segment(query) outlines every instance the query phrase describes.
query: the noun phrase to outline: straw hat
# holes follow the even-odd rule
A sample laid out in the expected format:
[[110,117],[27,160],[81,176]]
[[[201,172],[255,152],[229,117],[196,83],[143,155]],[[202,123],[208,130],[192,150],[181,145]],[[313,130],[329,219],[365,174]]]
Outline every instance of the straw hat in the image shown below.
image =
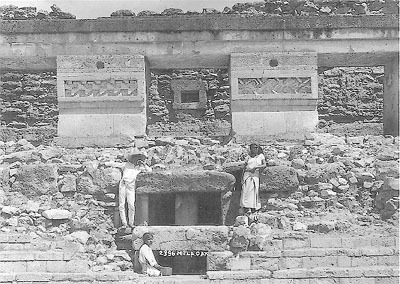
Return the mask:
[[143,151],[138,150],[140,149],[135,148],[129,153],[128,153],[126,157],[128,161],[135,160],[145,160],[147,158],[147,154]]

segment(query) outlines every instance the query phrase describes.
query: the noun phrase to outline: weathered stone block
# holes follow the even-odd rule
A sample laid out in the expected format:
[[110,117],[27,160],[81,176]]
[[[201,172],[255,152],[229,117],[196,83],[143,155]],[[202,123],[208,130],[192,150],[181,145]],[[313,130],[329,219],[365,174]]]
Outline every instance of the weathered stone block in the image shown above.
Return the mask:
[[47,210],[42,213],[43,217],[44,217],[51,220],[64,220],[69,219],[72,217],[72,213],[70,211],[62,209],[49,209],[51,210]]
[[120,170],[116,168],[107,168],[103,169],[97,169],[94,174],[93,179],[94,184],[98,185],[101,191],[105,193],[110,192],[115,192],[117,189],[118,184],[122,177],[122,174]]
[[16,180],[11,187],[11,191],[17,191],[22,193],[27,196],[32,196],[40,194],[49,194],[57,192],[57,170],[54,165],[46,164],[36,164],[34,165],[22,165],[19,170],[17,174]]
[[227,265],[228,269],[232,271],[239,270],[250,270],[251,263],[251,259],[249,258],[238,258],[234,257],[236,258],[230,258],[228,261]]
[[0,262],[0,273],[4,273],[21,272],[26,272],[27,270],[27,262],[25,261],[14,261],[12,262]]
[[383,180],[387,177],[399,178],[399,162],[397,161],[376,161],[375,164],[376,175],[376,179],[381,180]]
[[60,185],[60,192],[75,192],[76,190],[76,177],[73,175],[66,175],[64,179]]
[[283,166],[273,166],[271,167],[267,167],[263,172],[260,179],[260,191],[267,191],[265,192],[274,191],[294,191],[298,188],[299,184],[296,171],[294,168]]
[[197,171],[161,172],[157,172],[140,174],[137,179],[137,187],[136,192],[140,193],[175,192],[224,192],[232,189],[235,182],[235,179],[233,175],[226,173],[214,171]]
[[306,248],[310,247],[310,241],[307,239],[298,239],[288,238],[283,240],[283,245],[284,249],[289,249],[302,248]]
[[233,253],[229,251],[226,251],[222,252],[209,252],[207,256],[207,270],[210,271],[216,271],[227,270],[227,263],[230,258],[233,257]]
[[324,256],[322,257],[304,257],[303,260],[303,268],[326,267],[330,267],[337,266],[337,257],[335,256]]
[[207,273],[208,279],[213,280],[236,280],[255,279],[259,279],[268,278],[271,276],[271,272],[267,270],[249,270],[245,271],[208,271]]
[[256,270],[261,269],[265,270],[274,271],[279,269],[279,258],[252,258],[251,261],[251,269]]
[[145,232],[151,232],[154,236],[154,241],[152,245],[152,250],[193,250],[216,251],[226,251],[227,249],[228,236],[229,228],[225,226],[181,226],[177,227],[163,226],[145,226],[143,227],[139,226],[134,229],[132,234],[133,246],[135,250],[139,249],[142,243],[142,237]]
[[310,241],[311,247],[316,248],[332,248],[341,247],[342,241],[340,238],[311,238]]
[[35,259],[35,256],[33,252],[0,252],[0,261],[5,261],[9,262],[16,261],[31,261]]
[[[373,284],[398,284],[399,282],[399,277],[387,277],[379,278],[381,277],[373,279],[376,282],[370,282]],[[354,284],[357,282],[354,282],[350,284]]]
[[27,273],[25,274],[17,274],[16,276],[16,280],[20,282],[45,282],[50,281],[51,277],[52,276],[46,273]]
[[303,258],[299,257],[284,257],[286,258],[282,258],[279,263],[279,268],[282,269],[291,269],[302,268],[303,266]]

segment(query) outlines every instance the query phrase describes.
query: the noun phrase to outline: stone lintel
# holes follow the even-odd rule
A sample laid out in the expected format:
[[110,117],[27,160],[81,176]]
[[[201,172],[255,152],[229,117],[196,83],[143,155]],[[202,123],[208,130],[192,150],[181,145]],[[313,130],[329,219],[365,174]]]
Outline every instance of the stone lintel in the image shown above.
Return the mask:
[[134,228],[132,235],[132,246],[134,250],[138,250],[142,244],[142,237],[144,233],[149,232],[154,235],[154,241],[152,245],[152,250],[178,250],[183,251],[188,250],[211,251],[226,251],[228,247],[228,239],[229,227],[225,226],[139,226]]
[[197,170],[199,171],[185,171],[163,172],[156,172],[140,174],[137,179],[137,186],[136,190],[137,194],[150,193],[150,194],[159,193],[181,193],[186,192],[190,193],[209,192],[225,192],[231,190],[235,182],[235,177],[231,174],[215,171]]

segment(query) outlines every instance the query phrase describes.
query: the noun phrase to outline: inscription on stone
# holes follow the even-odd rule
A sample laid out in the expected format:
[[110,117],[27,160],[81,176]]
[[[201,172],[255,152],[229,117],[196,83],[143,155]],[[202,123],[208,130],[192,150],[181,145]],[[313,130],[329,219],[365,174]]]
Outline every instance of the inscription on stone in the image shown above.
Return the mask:
[[162,256],[166,257],[183,256],[198,257],[202,257],[207,256],[208,252],[206,251],[189,251],[171,250],[161,250],[160,252],[159,250],[159,255]]
[[239,94],[311,94],[311,77],[288,77],[286,78],[239,78],[238,80]]
[[137,96],[138,93],[137,88],[137,80],[113,80],[108,80],[77,81],[67,80],[64,81],[65,91],[65,97],[112,97]]

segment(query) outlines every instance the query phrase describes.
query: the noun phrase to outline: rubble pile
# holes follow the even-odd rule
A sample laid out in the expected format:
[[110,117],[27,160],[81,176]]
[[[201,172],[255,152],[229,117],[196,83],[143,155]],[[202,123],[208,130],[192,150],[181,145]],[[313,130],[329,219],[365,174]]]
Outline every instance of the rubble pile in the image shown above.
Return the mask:
[[20,7],[13,5],[8,5],[0,6],[0,19],[5,20],[22,20],[37,19],[41,20],[48,19],[76,19],[76,17],[70,13],[62,11],[62,10],[54,4],[49,8],[52,8],[50,12],[42,10],[37,11],[37,7]]
[[[288,16],[310,16],[333,15],[379,15],[392,14],[398,12],[398,2],[394,1],[365,1],[361,0],[357,1],[293,1],[268,0],[257,2],[238,3],[230,7],[226,7],[221,11],[211,8],[203,8],[202,12],[190,11],[185,12],[181,9],[173,8],[169,8],[160,13],[152,11],[142,11],[138,13],[137,17],[146,16],[161,16],[184,15],[226,14],[255,15]],[[111,17],[127,16],[131,17],[135,15],[133,11],[127,10],[119,11],[111,13]]]
[[[256,15],[281,16],[312,16],[335,15],[377,15],[398,14],[399,9],[399,5],[398,1],[392,0],[384,0],[386,1],[374,0],[340,1],[320,1],[316,0],[294,1],[266,0],[265,1],[255,2],[238,3],[230,7],[226,7],[221,11],[211,8],[203,8],[202,12],[192,11],[186,11],[176,8],[168,8],[160,13],[148,10],[137,13],[137,16],[132,10],[126,9],[118,10],[111,13],[111,18],[120,17],[136,17],[188,15],[228,14],[236,14],[249,16]],[[48,19],[75,19],[76,17],[70,13],[64,12],[55,5],[51,6],[51,12],[43,10],[37,11],[37,7],[19,7],[12,5],[0,6],[0,19],[9,20]]]
[[[257,248],[261,249],[270,238],[270,228],[287,232],[306,232],[331,233],[336,231],[357,230],[365,226],[396,226],[399,208],[399,163],[398,138],[376,136],[354,137],[340,137],[329,134],[312,134],[300,144],[285,142],[275,142],[263,146],[269,166],[265,169],[261,183],[262,210],[248,217],[240,216],[237,225],[248,229],[234,230],[231,244],[239,249]],[[126,269],[129,265],[121,260],[113,263],[116,249],[113,236],[118,225],[113,223],[114,214],[117,214],[117,191],[126,155],[132,148],[98,148],[66,149],[55,146],[35,146],[24,139],[18,141],[0,142],[0,214],[1,231],[33,232],[44,237],[61,237],[82,243],[82,249],[91,260],[93,269]],[[147,163],[152,166],[155,172],[182,170],[190,172],[207,169],[223,171],[232,163],[238,165],[245,157],[247,146],[233,143],[222,145],[218,140],[186,138],[179,139],[171,138],[148,139],[138,138],[131,144],[148,152]],[[274,175],[282,170],[287,171],[286,175]],[[336,217],[327,221],[324,216]]]

